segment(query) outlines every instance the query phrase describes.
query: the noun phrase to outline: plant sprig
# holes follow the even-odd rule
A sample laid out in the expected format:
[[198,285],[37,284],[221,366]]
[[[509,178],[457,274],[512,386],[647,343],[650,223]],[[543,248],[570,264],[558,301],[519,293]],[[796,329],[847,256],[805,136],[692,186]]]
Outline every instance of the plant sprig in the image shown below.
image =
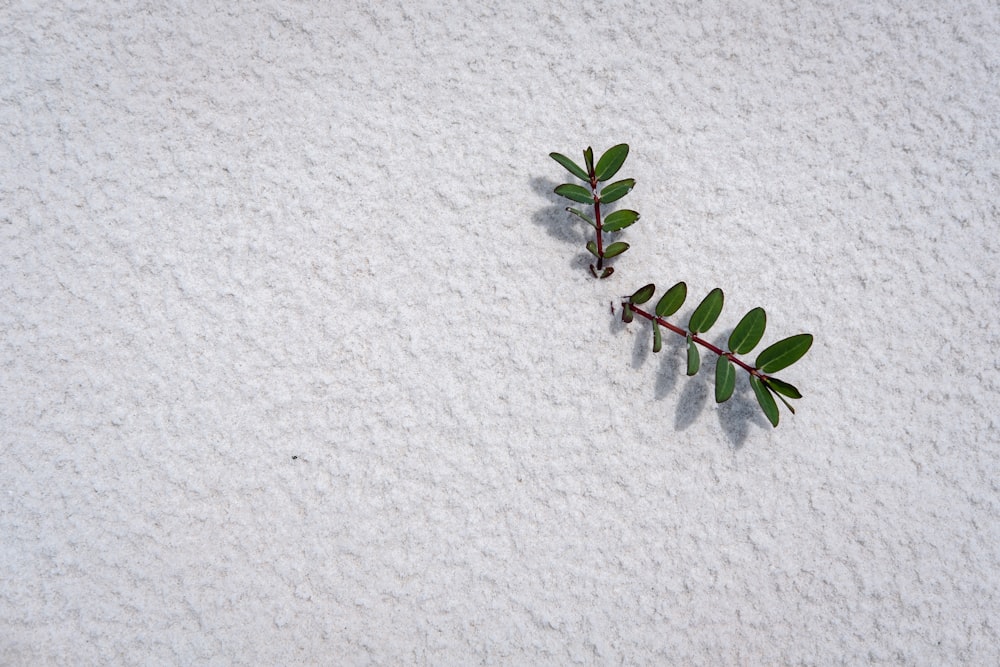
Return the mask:
[[587,250],[597,258],[597,265],[590,264],[590,271],[596,277],[603,279],[613,274],[615,268],[604,265],[605,260],[620,255],[629,249],[629,243],[618,241],[604,247],[603,234],[619,232],[637,221],[641,216],[634,210],[619,210],[609,214],[602,220],[601,203],[607,204],[619,200],[629,193],[635,184],[635,180],[630,178],[613,182],[598,190],[598,185],[611,179],[620,170],[630,150],[628,144],[619,144],[609,149],[594,163],[593,149],[589,146],[584,152],[585,170],[566,156],[555,152],[549,155],[572,174],[586,183],[589,187],[568,183],[557,186],[553,192],[573,201],[594,206],[593,218],[577,208],[567,207],[567,211],[582,219],[595,229],[595,239],[586,243]]
[[656,289],[654,283],[643,286],[622,303],[622,320],[627,323],[632,322],[635,314],[652,322],[654,354],[662,349],[662,327],[686,338],[687,375],[694,376],[699,370],[701,360],[698,345],[717,355],[715,396],[718,403],[726,402],[734,393],[737,366],[748,372],[750,385],[763,412],[774,428],[779,424],[779,413],[775,398],[779,399],[794,414],[795,410],[785,398],[796,399],[803,397],[796,387],[771,375],[788,367],[803,357],[812,345],[813,336],[807,333],[797,334],[775,342],[759,353],[752,366],[736,356],[750,353],[762,339],[766,326],[766,314],[763,308],[757,307],[747,312],[731,333],[728,342],[729,351],[725,351],[697,335],[706,332],[717,322],[723,308],[724,296],[722,289],[715,288],[703,299],[693,312],[686,328],[671,323],[664,318],[671,316],[683,305],[687,295],[687,285],[683,282],[678,282],[660,297],[652,314],[638,307],[651,299]]
[[[622,319],[628,324],[637,315],[651,321],[654,354],[662,350],[662,330],[666,329],[685,338],[688,376],[697,374],[701,366],[699,346],[717,355],[715,396],[718,403],[726,402],[734,393],[737,366],[748,374],[749,383],[764,414],[775,428],[780,421],[776,398],[794,414],[795,410],[787,400],[803,397],[796,387],[773,376],[802,358],[812,345],[813,336],[805,332],[777,341],[760,352],[752,366],[738,357],[749,353],[761,342],[766,326],[766,314],[762,307],[751,309],[739,322],[728,339],[728,352],[700,337],[715,324],[723,310],[724,296],[722,289],[714,288],[694,310],[685,328],[665,320],[680,309],[687,297],[687,285],[680,281],[660,296],[653,313],[638,307],[651,299],[656,289],[654,284],[645,285],[623,301]],[[629,153],[628,144],[618,144],[609,149],[595,163],[592,147],[584,150],[584,168],[562,154],[551,152],[550,157],[587,185],[565,183],[555,187],[555,193],[572,201],[593,206],[593,217],[576,208],[567,207],[567,211],[584,220],[595,230],[595,239],[586,243],[586,249],[597,258],[596,267],[592,263],[589,270],[597,278],[604,279],[613,274],[614,268],[604,262],[629,250],[629,244],[619,241],[605,247],[603,234],[619,232],[638,221],[639,215],[635,210],[619,210],[602,217],[601,205],[615,202],[629,193],[635,185],[635,179],[624,179],[599,187],[618,173]]]

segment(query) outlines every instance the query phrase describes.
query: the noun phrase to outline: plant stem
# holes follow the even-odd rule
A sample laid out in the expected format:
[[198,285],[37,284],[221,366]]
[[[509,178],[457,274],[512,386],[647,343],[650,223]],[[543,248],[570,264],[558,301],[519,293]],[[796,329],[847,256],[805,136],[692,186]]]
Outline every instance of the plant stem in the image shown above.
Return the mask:
[[[658,322],[660,326],[664,327],[685,338],[690,334],[692,341],[708,349],[719,356],[724,356],[734,363],[738,365],[752,375],[762,379],[769,377],[755,368],[747,364],[731,353],[725,352],[721,349],[707,341],[663,319],[645,311],[632,304],[631,306],[633,313],[649,320]],[[622,302],[624,306],[628,302]]]
[[600,206],[600,199],[597,190],[597,184],[596,173],[592,170],[589,175],[590,177],[590,182],[594,199],[594,208],[596,228],[596,242],[598,255],[597,270],[603,269],[603,262],[604,256],[603,249],[602,226]]

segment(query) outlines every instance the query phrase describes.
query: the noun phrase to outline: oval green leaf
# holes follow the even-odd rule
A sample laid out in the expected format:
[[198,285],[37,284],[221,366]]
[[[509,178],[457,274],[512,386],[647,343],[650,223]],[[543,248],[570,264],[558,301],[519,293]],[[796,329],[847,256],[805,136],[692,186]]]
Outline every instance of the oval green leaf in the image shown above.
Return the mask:
[[600,191],[600,199],[602,203],[610,203],[619,200],[630,192],[634,187],[635,183],[635,179],[624,179],[626,180],[617,181],[606,186]]
[[[589,147],[584,151],[585,163],[588,174],[594,174],[594,168],[593,151],[591,147]],[[589,181],[589,177],[585,180]]]
[[797,361],[808,351],[812,344],[814,337],[810,334],[799,334],[776,342],[761,352],[757,358],[755,364],[757,368],[766,373],[777,372],[791,365]]
[[699,305],[692,314],[689,323],[689,330],[693,333],[699,333],[704,332],[711,328],[717,320],[723,308],[724,296],[721,288],[716,288],[711,291]]
[[793,399],[799,399],[803,397],[796,387],[788,383],[772,377],[768,377],[765,381],[765,384],[776,393],[786,396]]
[[772,386],[766,381],[763,381],[764,385],[771,391],[772,395],[781,401],[789,410],[793,414],[795,414],[795,409],[781,394],[776,392]]
[[654,319],[652,323],[653,327],[653,353],[659,353],[662,348],[662,336],[661,329],[657,321]]
[[655,284],[647,284],[635,292],[629,299],[630,303],[636,305],[640,305],[648,301],[652,296],[655,291]]
[[760,342],[766,327],[766,314],[763,308],[757,307],[748,312],[741,320],[732,333],[729,339],[729,347],[732,352],[738,354],[745,354],[749,352]]
[[675,313],[683,304],[686,298],[687,290],[686,284],[682,281],[677,283],[663,294],[657,304],[656,309],[656,315],[660,317],[667,317]]
[[576,184],[561,184],[554,189],[554,193],[580,203],[593,204],[594,200],[593,194],[588,189]]
[[554,152],[549,154],[551,158],[555,160],[572,174],[585,181],[589,182],[589,178],[586,172],[578,165],[569,158],[559,153]]
[[623,322],[627,323],[631,323],[634,318],[633,311],[630,304],[623,304],[623,311],[622,318]]
[[616,174],[624,163],[629,151],[629,146],[626,144],[619,144],[607,150],[598,161],[595,172],[597,181],[604,181],[608,180]]
[[717,403],[721,403],[727,400],[732,396],[735,386],[735,380],[736,376],[735,369],[728,357],[719,356],[716,367],[716,383],[715,394]]
[[594,255],[595,257],[599,257],[598,250],[595,241],[588,241],[586,245],[586,249]]
[[636,211],[630,210],[619,210],[608,215],[605,219],[602,225],[602,230],[608,232],[617,232],[631,225],[638,220],[640,216]]
[[567,207],[566,210],[571,213],[579,217],[596,229],[596,222],[594,221],[588,216],[581,211],[577,209],[571,207]]
[[773,397],[770,392],[762,383],[757,376],[750,375],[750,383],[756,396],[757,400],[765,415],[774,428],[778,425],[779,419],[778,407]]
[[700,365],[700,355],[696,344],[690,335],[687,338],[687,376],[694,376],[698,372]]
[[604,252],[604,258],[610,258],[621,254],[629,249],[629,244],[622,242],[615,242],[607,247]]

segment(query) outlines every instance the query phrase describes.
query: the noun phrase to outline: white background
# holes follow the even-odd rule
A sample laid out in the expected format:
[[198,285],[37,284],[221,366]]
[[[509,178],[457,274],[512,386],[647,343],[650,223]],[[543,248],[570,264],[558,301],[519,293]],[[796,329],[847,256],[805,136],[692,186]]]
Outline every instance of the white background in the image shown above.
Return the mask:
[[[0,2],[0,664],[996,664],[1000,658],[1000,505],[998,499],[1000,92],[1000,9],[995,2],[478,2],[82,2]],[[654,357],[646,324],[623,325],[609,308],[648,281],[664,289],[680,279],[692,290],[678,321],[714,286],[726,291],[726,310],[708,338],[720,343],[747,309],[763,305],[770,319],[765,343],[806,330],[817,338],[806,358],[780,374],[806,395],[772,430],[741,375],[734,399],[715,405],[710,358],[699,376],[686,378],[679,336]],[[643,214],[620,238],[633,245],[606,282],[588,276],[585,228],[550,191],[570,176],[546,155],[631,144],[622,175],[639,183],[620,204]]]

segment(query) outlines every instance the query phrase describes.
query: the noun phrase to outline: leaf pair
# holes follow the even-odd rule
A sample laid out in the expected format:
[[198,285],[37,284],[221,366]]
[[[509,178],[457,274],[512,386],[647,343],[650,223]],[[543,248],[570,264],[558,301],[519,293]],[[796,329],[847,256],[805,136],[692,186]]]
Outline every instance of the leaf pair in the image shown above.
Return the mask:
[[799,334],[781,340],[771,345],[759,354],[755,363],[758,373],[752,374],[750,380],[759,404],[774,427],[778,425],[778,408],[773,398],[777,397],[794,415],[795,410],[785,397],[799,400],[802,396],[797,387],[769,375],[784,369],[796,362],[808,351],[814,340],[812,334]]
[[[767,374],[782,370],[799,360],[811,346],[814,337],[810,334],[799,334],[781,340],[771,345],[758,355],[754,369],[750,373],[750,383],[759,404],[773,426],[777,426],[779,418],[775,397],[782,401],[794,415],[795,410],[783,396],[797,400],[803,396],[796,387]],[[719,357],[716,373],[716,394],[717,402],[722,402],[728,399],[733,392],[735,380],[735,371],[730,359],[734,359],[735,349],[732,335],[730,341],[730,354]],[[759,329],[763,334],[763,323]],[[752,344],[746,350],[752,349]]]
[[718,355],[716,366],[716,401],[720,403],[729,399],[735,390],[736,364],[749,373],[751,386],[764,413],[773,426],[778,425],[778,413],[775,396],[794,414],[794,409],[784,398],[801,399],[801,393],[792,385],[768,375],[788,367],[800,359],[811,347],[813,336],[809,334],[800,334],[783,339],[767,347],[758,356],[752,367],[735,356],[748,353],[758,345],[766,329],[766,312],[761,308],[755,308],[746,313],[729,336],[728,353],[700,338],[698,334],[706,332],[717,322],[724,305],[724,295],[721,289],[715,288],[700,302],[691,315],[686,330],[662,319],[675,313],[684,303],[687,293],[686,283],[679,282],[665,292],[657,302],[654,315],[634,307],[649,302],[655,292],[655,285],[650,284],[640,287],[624,305],[623,319],[630,322],[636,313],[651,320],[653,328],[653,352],[659,352],[662,348],[661,325],[686,337],[687,374],[692,377],[700,370],[701,362],[699,345]]
[[[722,309],[724,297],[722,290],[717,288],[707,295],[691,315],[688,327],[689,333],[696,334],[706,331],[717,321]],[[675,313],[683,304],[687,295],[687,285],[683,282],[679,282],[665,292],[657,303],[655,310],[657,317],[667,317]],[[655,284],[648,284],[636,291],[629,299],[629,303],[633,305],[640,305],[650,300],[655,292]]]
[[550,153],[550,156],[575,176],[585,181],[590,182],[594,181],[599,182],[607,181],[618,172],[626,159],[629,151],[629,146],[623,143],[612,147],[605,152],[598,161],[595,168],[593,164],[593,151],[589,146],[584,152],[585,161],[587,165],[587,172],[569,158],[556,152]]
[[594,165],[592,148],[588,147],[584,152],[586,170],[566,156],[559,153],[549,153],[551,157],[575,176],[586,182],[589,187],[571,183],[561,184],[555,188],[555,193],[572,201],[594,206],[593,218],[577,208],[567,207],[567,211],[582,219],[595,229],[595,240],[587,242],[586,247],[597,259],[597,270],[591,265],[591,272],[596,276],[598,270],[603,269],[602,278],[608,277],[614,271],[610,266],[604,270],[603,261],[624,253],[631,246],[624,242],[615,242],[604,248],[602,234],[619,232],[635,223],[641,216],[634,210],[618,210],[601,219],[601,204],[607,204],[619,200],[629,193],[635,184],[635,180],[630,178],[610,183],[598,191],[598,184],[609,180],[619,171],[628,155],[629,149],[628,144],[619,144],[607,150]]
[[603,252],[599,251],[598,247],[594,241],[589,241],[586,245],[587,250],[600,259],[601,258],[611,258],[623,253],[630,247],[627,243],[621,242],[616,242],[611,244],[604,249]]

